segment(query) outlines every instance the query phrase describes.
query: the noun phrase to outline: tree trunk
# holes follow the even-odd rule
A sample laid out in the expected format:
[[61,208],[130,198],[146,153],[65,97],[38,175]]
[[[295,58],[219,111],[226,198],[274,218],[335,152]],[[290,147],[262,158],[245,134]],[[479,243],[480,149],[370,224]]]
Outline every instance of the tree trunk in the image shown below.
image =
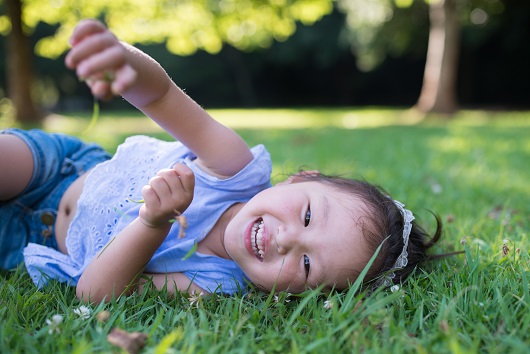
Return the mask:
[[251,107],[255,105],[257,101],[251,73],[248,67],[244,61],[240,52],[232,46],[226,45],[222,52],[226,61],[232,72],[234,79],[240,103],[244,107]]
[[416,107],[419,110],[423,112],[431,112],[451,114],[455,112],[458,108],[456,89],[456,82],[458,66],[458,58],[460,41],[459,26],[456,5],[457,0],[440,0],[432,1],[429,6],[430,28],[428,48],[422,89]]
[[7,37],[7,71],[6,75],[7,79],[7,95],[10,98],[15,109],[16,115],[15,119],[24,126],[37,126],[42,124],[42,115],[37,108],[32,98],[31,91],[33,79],[32,56],[30,39],[23,33],[22,16],[22,7],[21,0],[6,0],[7,14],[11,21],[12,28]]

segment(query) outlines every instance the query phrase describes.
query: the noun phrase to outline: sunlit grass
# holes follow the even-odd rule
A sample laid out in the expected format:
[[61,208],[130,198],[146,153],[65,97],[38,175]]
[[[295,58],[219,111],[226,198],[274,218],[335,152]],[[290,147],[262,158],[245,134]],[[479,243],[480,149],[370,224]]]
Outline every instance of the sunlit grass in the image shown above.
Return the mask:
[[[435,252],[466,250],[466,254],[431,263],[421,270],[396,293],[382,292],[367,298],[353,293],[322,295],[310,292],[297,297],[282,293],[276,298],[253,290],[245,296],[207,298],[192,306],[186,295],[169,299],[165,293],[149,292],[103,305],[91,306],[93,313],[87,321],[72,313],[79,305],[72,288],[56,283],[37,291],[23,269],[0,276],[0,352],[108,352],[113,350],[106,337],[112,327],[148,333],[146,352],[154,352],[168,342],[175,352],[240,352],[244,353],[325,352],[513,353],[527,353],[530,346],[530,201],[530,112],[497,112],[463,111],[451,120],[440,117],[428,117],[421,121],[408,110],[349,109],[211,110],[211,114],[240,132],[250,145],[264,143],[272,155],[274,180],[278,181],[300,168],[317,169],[327,173],[364,178],[382,185],[397,199],[406,203],[429,230],[434,225],[431,211],[439,215],[445,225],[444,239]],[[81,137],[103,144],[110,152],[130,134],[146,134],[171,139],[148,119],[129,113],[116,114],[103,111],[97,125]],[[89,125],[90,113],[48,119],[46,129],[79,135]],[[65,316],[60,333],[48,334],[49,327],[46,323],[55,313]],[[96,314],[107,309],[112,317],[106,322],[99,322]]]
[[[528,119],[529,113],[525,111],[501,112],[479,111],[461,111],[454,116],[450,118],[444,116],[430,115],[426,117],[413,110],[387,109],[366,107],[354,109],[348,108],[329,108],[253,109],[212,109],[207,111],[217,120],[235,129],[294,129],[332,127],[348,129],[377,127],[393,125],[411,125],[419,123],[443,124],[447,121],[451,122],[451,127],[493,125],[529,126]],[[99,132],[108,130],[117,132],[134,133],[154,132],[160,130],[157,126],[138,111],[118,112],[108,112],[102,111],[99,115],[98,123],[93,130]],[[48,118],[45,125],[47,129],[79,134],[80,130],[89,126],[90,113],[79,113],[66,116],[52,115]]]

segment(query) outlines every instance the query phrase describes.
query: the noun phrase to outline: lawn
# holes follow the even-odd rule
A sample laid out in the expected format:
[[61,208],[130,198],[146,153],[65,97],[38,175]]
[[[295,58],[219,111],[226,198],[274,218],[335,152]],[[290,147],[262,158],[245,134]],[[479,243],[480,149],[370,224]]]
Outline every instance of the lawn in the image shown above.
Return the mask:
[[[222,353],[349,352],[377,353],[408,352],[431,353],[527,353],[530,348],[530,241],[530,112],[495,112],[463,111],[451,120],[434,117],[422,120],[405,110],[357,109],[300,110],[212,110],[211,114],[235,129],[252,145],[264,143],[273,157],[273,180],[279,181],[300,169],[318,169],[325,173],[364,178],[383,186],[397,199],[406,203],[428,229],[434,226],[431,211],[441,216],[445,228],[443,241],[434,251],[438,253],[465,250],[464,254],[428,263],[397,291],[382,291],[369,295],[357,291],[357,284],[345,293],[321,294],[309,291],[297,297],[286,293],[266,294],[256,290],[229,298],[217,296],[194,298],[183,295],[168,297],[166,293],[152,291],[84,309],[75,297],[74,289],[54,282],[42,290],[36,289],[22,268],[0,274],[0,352],[54,353],[119,352],[106,338],[112,328],[145,333],[147,337],[144,352]],[[71,133],[102,144],[111,152],[129,134],[146,134],[168,139],[153,123],[138,115],[104,112],[91,130],[83,131],[89,124],[89,114],[54,117],[47,122],[46,129]],[[53,315],[62,315],[62,321],[53,322]]]

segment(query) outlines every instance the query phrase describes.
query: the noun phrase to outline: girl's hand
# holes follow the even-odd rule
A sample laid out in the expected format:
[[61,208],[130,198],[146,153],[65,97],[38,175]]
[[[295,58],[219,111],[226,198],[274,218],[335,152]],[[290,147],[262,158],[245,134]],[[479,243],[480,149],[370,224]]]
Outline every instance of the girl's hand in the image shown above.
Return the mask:
[[140,219],[144,225],[153,228],[157,228],[170,226],[170,220],[185,211],[191,203],[193,198],[195,182],[194,175],[190,168],[180,162],[171,169],[164,169],[158,172],[157,175],[150,180],[149,185],[143,186],[142,193],[145,202],[140,209]]
[[101,23],[95,20],[83,20],[76,26],[70,40],[72,47],[65,60],[66,66],[75,70],[79,78],[85,80],[90,88],[93,95],[101,99],[109,99],[115,95],[121,95],[135,83],[137,74],[127,61],[126,53],[126,49],[112,33]]

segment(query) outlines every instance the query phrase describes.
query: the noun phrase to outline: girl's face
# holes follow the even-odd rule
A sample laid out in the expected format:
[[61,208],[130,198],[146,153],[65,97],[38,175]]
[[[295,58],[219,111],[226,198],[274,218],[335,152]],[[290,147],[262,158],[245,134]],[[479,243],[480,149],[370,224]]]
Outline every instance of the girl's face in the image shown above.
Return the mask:
[[345,288],[363,268],[371,255],[367,253],[361,227],[363,202],[349,195],[340,192],[325,184],[313,181],[278,185],[263,191],[250,200],[230,222],[225,230],[224,245],[229,256],[239,265],[253,284],[265,290],[271,290],[274,286],[277,291],[287,290],[294,293],[324,284],[329,287]]

